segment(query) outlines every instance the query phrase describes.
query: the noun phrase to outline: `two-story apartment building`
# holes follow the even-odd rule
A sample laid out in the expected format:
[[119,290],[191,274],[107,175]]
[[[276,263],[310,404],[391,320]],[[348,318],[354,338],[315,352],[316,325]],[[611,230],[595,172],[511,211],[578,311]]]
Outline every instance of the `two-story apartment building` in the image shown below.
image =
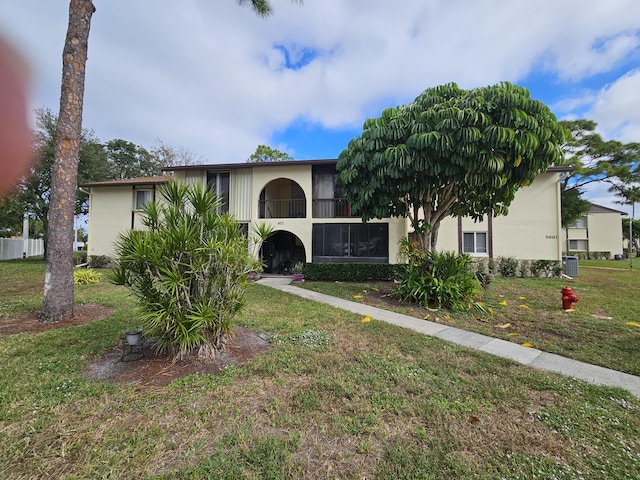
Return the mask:
[[583,257],[614,258],[623,254],[622,216],[627,213],[611,208],[592,204],[589,213],[577,219],[563,232],[564,240],[563,249],[566,255],[574,255]]
[[[82,187],[90,189],[88,254],[113,256],[113,244],[118,234],[129,229],[141,228],[141,209],[145,202],[157,200],[157,186],[171,178],[188,183],[199,183],[213,188],[224,201],[222,210],[231,214],[250,231],[250,226],[264,223],[273,226],[273,232],[261,249],[266,271],[276,273],[296,262],[371,262],[396,263],[400,241],[410,233],[410,224],[405,218],[387,218],[363,223],[357,212],[353,211],[337,179],[336,160],[311,160],[303,161],[201,165],[172,167],[172,176],[135,179],[87,184]],[[520,190],[510,208],[508,217],[488,218],[478,223],[466,218],[447,218],[441,225],[437,248],[441,250],[451,250],[486,257],[510,256],[521,259],[537,259],[560,260],[562,255],[559,178],[562,168],[550,168],[527,187]]]

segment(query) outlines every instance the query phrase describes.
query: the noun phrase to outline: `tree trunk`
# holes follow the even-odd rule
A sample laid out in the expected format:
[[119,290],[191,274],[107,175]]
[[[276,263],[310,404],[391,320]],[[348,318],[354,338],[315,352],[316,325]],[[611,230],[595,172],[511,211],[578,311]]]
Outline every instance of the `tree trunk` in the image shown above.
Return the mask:
[[72,248],[80,137],[81,137],[85,71],[91,17],[95,10],[91,0],[71,0],[69,8],[69,24],[63,52],[63,63],[60,108],[57,124],[51,185],[51,196],[49,210],[49,222],[43,307],[40,320],[49,322],[60,321],[71,318],[73,314],[74,298]]

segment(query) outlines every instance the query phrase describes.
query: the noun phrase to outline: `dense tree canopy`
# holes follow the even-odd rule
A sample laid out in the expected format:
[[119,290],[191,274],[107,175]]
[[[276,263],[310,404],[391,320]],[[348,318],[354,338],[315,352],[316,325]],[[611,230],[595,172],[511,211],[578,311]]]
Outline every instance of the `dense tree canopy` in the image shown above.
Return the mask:
[[105,145],[108,160],[113,171],[112,175],[114,179],[122,179],[160,175],[164,165],[160,164],[148,150],[131,142],[120,139],[109,140]]
[[549,166],[562,160],[561,144],[566,140],[567,132],[558,123],[549,108],[539,101],[532,99],[526,88],[506,83],[464,91],[454,83],[427,89],[410,104],[384,110],[380,117],[366,120],[361,135],[353,139],[339,157],[337,168],[353,208],[362,212],[363,220],[393,216],[408,216],[424,250],[435,250],[439,223],[448,216],[469,216],[477,220],[484,216],[505,214],[518,189],[529,184]]
[[286,153],[274,148],[264,145],[259,145],[256,150],[247,160],[248,163],[260,163],[267,162],[288,161],[292,161],[294,160],[291,156]]
[[[27,176],[23,178],[10,197],[0,204],[0,216],[6,217],[10,212],[14,212],[13,219],[15,227],[20,228],[22,224],[22,214],[27,213],[43,226],[43,231],[46,240],[48,228],[48,216],[51,192],[52,170],[57,120],[57,116],[49,109],[45,108],[36,109],[36,129],[33,135],[33,145],[35,161]],[[83,129],[81,134],[79,148],[78,178],[80,182],[110,180],[112,175],[103,146],[91,130]],[[87,203],[87,195],[79,191],[75,203],[75,214],[86,213]]]
[[[79,184],[160,174],[162,167],[176,164],[188,160],[188,152],[161,143],[149,152],[144,148],[122,139],[116,139],[103,144],[91,129],[83,129],[80,138],[78,171],[77,176]],[[57,115],[47,108],[40,108],[35,111],[36,129],[33,133],[33,146],[35,161],[28,174],[10,195],[0,201],[0,230],[10,233],[21,231],[23,214],[27,213],[42,227],[40,231],[47,239],[49,203],[51,192],[51,175],[53,162],[57,120]],[[88,205],[88,195],[81,189],[77,189],[75,214],[87,213]]]

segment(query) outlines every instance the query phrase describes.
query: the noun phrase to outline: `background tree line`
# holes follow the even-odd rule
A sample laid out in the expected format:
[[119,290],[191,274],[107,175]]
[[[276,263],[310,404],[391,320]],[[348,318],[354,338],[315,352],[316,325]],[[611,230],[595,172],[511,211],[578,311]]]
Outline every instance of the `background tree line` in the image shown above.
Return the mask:
[[640,180],[640,142],[623,143],[617,140],[604,140],[600,134],[596,132],[597,124],[590,120],[582,119],[558,122],[571,133],[570,138],[562,147],[564,155],[564,165],[572,167],[574,172],[563,175],[561,184],[562,202],[562,224],[565,228],[578,218],[587,214],[591,207],[590,202],[584,198],[584,187],[595,182],[604,182],[608,184],[610,192],[619,198],[618,204],[631,205],[640,201],[640,190],[637,185]]
[[[78,184],[150,176],[161,175],[164,167],[192,164],[199,160],[191,153],[184,149],[169,146],[158,140],[150,150],[123,139],[113,139],[103,143],[92,130],[83,128],[79,144]],[[12,194],[0,200],[0,236],[10,236],[22,231],[23,215],[28,212],[32,220],[30,236],[42,234],[46,242],[49,226],[48,214],[51,191],[51,177],[56,136],[57,115],[47,108],[36,109],[36,128],[33,134],[33,155],[35,160],[28,176],[24,177]],[[75,214],[84,214],[88,212],[88,194],[81,189],[77,189]]]

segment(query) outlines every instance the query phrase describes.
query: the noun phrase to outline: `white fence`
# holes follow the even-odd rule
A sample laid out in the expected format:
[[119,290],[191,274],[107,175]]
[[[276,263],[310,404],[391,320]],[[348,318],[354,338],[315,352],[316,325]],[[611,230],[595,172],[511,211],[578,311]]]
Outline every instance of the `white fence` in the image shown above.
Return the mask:
[[44,254],[44,241],[41,239],[27,239],[29,240],[0,238],[0,261],[6,260],[19,259],[23,258],[24,256],[29,257],[39,256]]

